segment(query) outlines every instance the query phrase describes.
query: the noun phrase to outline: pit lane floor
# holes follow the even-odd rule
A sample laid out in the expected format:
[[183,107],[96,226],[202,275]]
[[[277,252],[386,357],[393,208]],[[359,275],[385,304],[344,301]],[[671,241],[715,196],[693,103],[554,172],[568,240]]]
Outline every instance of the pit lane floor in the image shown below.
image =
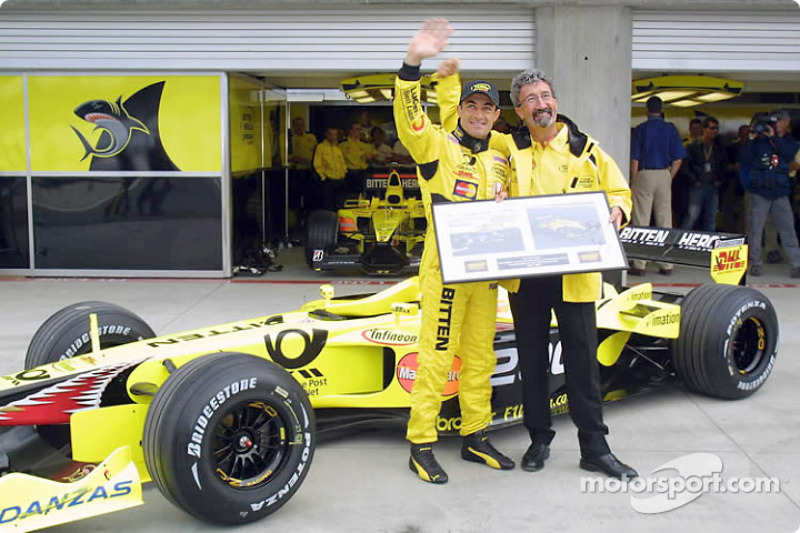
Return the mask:
[[[729,532],[796,532],[800,523],[800,396],[796,393],[800,375],[800,280],[789,280],[787,265],[767,265],[765,275],[750,280],[774,302],[781,325],[779,356],[774,372],[764,387],[751,398],[734,402],[717,400],[690,393],[680,388],[664,388],[604,407],[611,448],[645,478],[656,478],[653,469],[690,453],[712,453],[723,460],[722,479],[777,478],[780,490],[769,493],[706,493],[678,509],[658,514],[641,514],[632,508],[632,495],[620,492],[590,493],[581,490],[581,478],[589,475],[578,468],[577,434],[568,416],[556,416],[552,454],[543,471],[531,474],[519,468],[503,473],[459,459],[460,439],[446,438],[436,445],[437,456],[451,478],[446,486],[434,486],[421,482],[407,467],[408,448],[401,429],[362,432],[319,444],[307,481],[285,507],[261,522],[232,529],[201,523],[169,504],[153,485],[144,487],[145,506],[54,528],[59,532],[142,531],[196,532],[201,531],[383,532],[396,533],[547,531],[596,533],[626,531],[702,533]],[[72,302],[105,299],[136,311],[160,334],[292,309],[317,296],[316,280],[333,280],[338,294],[368,293],[381,287],[350,284],[353,276],[286,271],[249,279],[219,280],[168,280],[4,279],[0,281],[0,373],[7,374],[21,369],[29,338],[51,313]],[[670,278],[653,271],[631,282],[651,281],[682,292],[706,280],[706,272],[680,268]],[[525,431],[518,426],[492,433],[493,444],[518,461],[529,443]],[[354,278],[371,285],[375,278]]]

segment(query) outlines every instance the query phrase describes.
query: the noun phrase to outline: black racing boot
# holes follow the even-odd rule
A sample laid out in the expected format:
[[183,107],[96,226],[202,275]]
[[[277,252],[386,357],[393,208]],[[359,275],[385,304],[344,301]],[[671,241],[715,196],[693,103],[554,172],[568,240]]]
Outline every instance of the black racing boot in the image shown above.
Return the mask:
[[473,462],[484,464],[496,469],[507,470],[513,469],[515,465],[513,460],[496,450],[489,441],[485,431],[482,430],[463,437],[461,453],[462,459]]
[[411,455],[409,461],[409,467],[414,472],[424,481],[436,484],[443,484],[448,481],[448,477],[446,473],[438,463],[434,456],[431,443],[426,443],[422,444],[411,444]]

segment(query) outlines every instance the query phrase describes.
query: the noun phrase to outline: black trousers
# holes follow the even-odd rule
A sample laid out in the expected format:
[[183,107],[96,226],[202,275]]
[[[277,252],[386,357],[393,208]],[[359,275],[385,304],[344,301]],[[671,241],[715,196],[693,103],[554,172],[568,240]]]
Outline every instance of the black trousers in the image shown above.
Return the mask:
[[510,294],[510,301],[515,327],[523,389],[524,422],[534,444],[550,444],[555,434],[551,427],[549,379],[549,351],[551,308],[555,311],[559,327],[569,412],[577,428],[582,457],[595,458],[610,452],[605,438],[609,428],[603,423],[599,368],[596,354],[598,342],[594,303],[572,303],[563,301],[561,275],[522,279],[519,292]]

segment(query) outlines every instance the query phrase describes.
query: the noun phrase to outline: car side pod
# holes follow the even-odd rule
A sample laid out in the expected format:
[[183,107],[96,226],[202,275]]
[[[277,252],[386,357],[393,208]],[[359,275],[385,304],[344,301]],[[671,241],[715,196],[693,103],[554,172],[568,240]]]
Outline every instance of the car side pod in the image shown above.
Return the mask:
[[130,448],[126,446],[117,449],[98,465],[88,464],[74,472],[65,474],[66,482],[60,482],[20,473],[12,473],[0,477],[0,531],[14,531],[27,532],[83,519],[137,506],[143,504],[140,476],[131,456]]

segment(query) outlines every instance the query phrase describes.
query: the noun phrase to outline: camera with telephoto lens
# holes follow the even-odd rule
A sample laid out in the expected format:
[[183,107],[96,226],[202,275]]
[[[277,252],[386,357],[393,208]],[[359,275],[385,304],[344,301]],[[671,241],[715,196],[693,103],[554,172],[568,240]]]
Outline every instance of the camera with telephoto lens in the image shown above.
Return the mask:
[[777,117],[767,112],[758,112],[753,117],[751,124],[751,132],[756,134],[769,136],[770,132],[769,128],[771,127],[774,133],[777,121]]

